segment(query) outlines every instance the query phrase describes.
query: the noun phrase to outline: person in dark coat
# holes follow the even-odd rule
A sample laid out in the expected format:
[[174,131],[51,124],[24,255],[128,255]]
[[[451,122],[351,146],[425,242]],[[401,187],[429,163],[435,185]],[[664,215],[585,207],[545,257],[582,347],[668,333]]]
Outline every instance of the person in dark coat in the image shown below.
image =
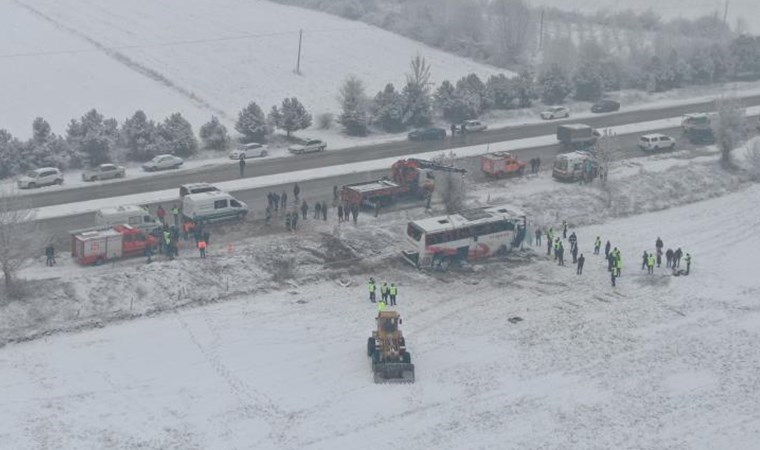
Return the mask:
[[336,202],[338,201],[339,197],[339,189],[337,185],[334,185],[333,190],[333,201]]
[[303,220],[305,220],[307,219],[308,211],[308,205],[306,201],[307,200],[303,200],[301,206],[301,211]]
[[656,251],[656,264],[659,269],[661,266],[662,255],[663,253],[661,248],[657,248]]
[[582,254],[578,257],[577,262],[577,275],[581,275],[583,270],[583,267],[585,262],[585,258],[583,254]]
[[608,262],[608,271],[611,272],[613,271],[614,257],[614,255],[610,252],[608,252],[606,258]]
[[328,206],[326,202],[324,200],[322,203],[322,212],[323,220],[326,221],[327,219],[328,210]]
[[351,209],[349,205],[350,204],[345,204],[344,207],[344,222],[348,222],[350,221]]
[[281,204],[281,208],[284,210],[286,209],[287,205],[287,193],[284,191],[283,191],[280,197]]
[[666,258],[666,267],[669,268],[672,266],[672,262],[674,253],[672,249],[668,249],[665,254]]
[[295,231],[297,230],[297,226],[299,218],[297,210],[294,210],[292,213],[291,220],[292,230]]
[[682,256],[682,250],[679,248],[675,251],[672,266],[680,268],[680,260]]
[[239,166],[240,178],[242,178],[244,177],[246,162],[244,156],[241,155],[239,159]]
[[609,240],[606,242],[605,249],[605,258],[609,258],[609,252],[610,254],[611,244]]
[[562,224],[563,234],[563,239],[566,238],[567,238],[567,234],[568,226],[567,222],[563,220]]
[[535,245],[537,246],[541,246],[541,239],[542,233],[540,229],[541,228],[537,228],[535,232]]
[[558,265],[560,265],[564,266],[564,247],[560,241],[560,243],[557,251],[558,261],[559,259]]
[[549,256],[551,255],[551,251],[553,246],[553,243],[551,239],[547,239],[547,256]]
[[315,204],[314,209],[314,219],[318,219],[320,215],[321,211],[321,204],[318,200]]
[[270,225],[272,217],[272,209],[271,205],[267,207],[265,213],[265,223],[267,226]]
[[277,212],[279,211],[280,199],[279,195],[278,195],[275,193],[273,193],[273,201],[274,211]]
[[661,250],[663,247],[663,242],[659,236],[656,240],[656,248],[657,250]]
[[536,157],[536,172],[537,174],[540,170],[540,168],[541,162],[540,157]]
[[572,245],[571,249],[571,253],[573,258],[573,263],[577,263],[578,249],[577,245]]
[[50,266],[54,266],[56,264],[55,257],[55,251],[54,247],[51,243],[50,245],[46,246],[45,250],[46,256],[46,265],[50,267]]
[[577,244],[577,237],[575,233],[576,232],[572,232],[569,237],[569,242],[573,245]]
[[351,208],[351,212],[353,219],[354,226],[355,225],[357,225],[358,219],[359,209],[358,205],[353,205]]
[[300,188],[297,182],[296,182],[293,188],[293,192],[295,204],[297,204],[299,200]]
[[454,137],[456,134],[456,128],[457,130],[456,124],[452,123],[450,128],[451,132],[451,136]]
[[642,265],[641,270],[642,270],[646,269],[649,255],[648,254],[646,251],[644,251],[642,257]]
[[337,211],[338,217],[338,222],[341,223],[343,222],[344,213],[343,206],[344,205],[340,204],[339,203]]
[[285,215],[285,219],[286,229],[289,231],[291,231],[291,213],[289,212],[288,211]]
[[612,287],[615,287],[616,285],[616,272],[612,270],[610,270],[611,274],[611,283]]

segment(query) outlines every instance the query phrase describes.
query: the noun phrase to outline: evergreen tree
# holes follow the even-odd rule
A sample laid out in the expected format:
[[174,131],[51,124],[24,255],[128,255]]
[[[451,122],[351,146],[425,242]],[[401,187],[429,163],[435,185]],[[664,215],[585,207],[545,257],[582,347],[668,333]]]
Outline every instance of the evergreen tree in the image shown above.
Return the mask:
[[362,81],[354,76],[349,76],[340,88],[338,97],[341,104],[342,111],[337,121],[342,124],[347,134],[354,136],[363,136],[367,134],[369,121],[368,106],[368,101]]
[[138,110],[130,118],[126,119],[121,129],[121,143],[127,150],[127,158],[136,161],[147,161],[163,151],[158,144],[159,139],[157,126],[154,121],[148,119],[144,111]]
[[533,75],[527,70],[521,71],[516,79],[514,84],[516,96],[518,100],[518,104],[520,108],[526,108],[531,106],[533,100],[537,98],[536,90],[534,82]]
[[68,166],[70,157],[70,150],[64,139],[52,133],[51,128],[48,122],[39,116],[33,123],[33,132],[32,139],[25,143],[22,148],[21,159],[20,164],[24,170],[41,167],[54,167],[63,168]]
[[444,118],[450,121],[455,122],[459,121],[458,117],[458,113],[456,110],[458,107],[458,103],[455,98],[455,91],[456,89],[448,80],[444,80],[434,94],[435,105],[441,113]]
[[21,165],[21,160],[22,144],[5,129],[0,129],[0,179],[9,177],[19,173],[24,169]]
[[235,127],[236,130],[243,135],[243,141],[248,142],[263,142],[265,138],[271,131],[269,125],[263,112],[259,106],[255,102],[251,102],[244,109],[240,111]]
[[196,153],[198,149],[198,142],[193,132],[191,124],[179,113],[175,113],[164,120],[164,122],[158,126],[158,132],[163,141],[164,148],[168,149],[168,152],[178,156],[187,157]]
[[289,138],[292,132],[307,128],[312,125],[312,116],[298,100],[297,98],[293,97],[284,99],[279,110],[274,105],[269,116],[270,121],[278,128],[285,130]]
[[539,77],[539,83],[541,86],[541,99],[544,104],[551,105],[562,103],[572,90],[566,71],[562,67],[557,64],[553,64]]
[[32,129],[33,127],[33,141],[37,143],[44,143],[49,141],[52,135],[51,127],[47,121],[41,117],[37,117],[33,122]]
[[388,83],[383,91],[378,92],[373,101],[373,115],[375,122],[379,123],[381,128],[388,132],[399,132],[405,129],[403,121],[404,115],[404,100],[401,94],[396,91],[392,83]]
[[430,66],[423,57],[418,55],[411,61],[411,73],[407,75],[407,81],[402,93],[404,100],[404,124],[408,126],[417,127],[428,126],[432,120],[432,105],[430,91]]
[[755,76],[760,75],[760,37],[754,37],[747,35],[740,35],[732,40],[729,46],[730,55],[733,63],[734,76]]
[[573,76],[573,82],[575,90],[575,99],[585,101],[594,101],[600,98],[603,94],[603,81],[599,64],[588,63],[590,64],[579,64]]
[[226,128],[219,120],[216,116],[212,116],[210,121],[201,126],[199,133],[204,149],[223,151],[229,147],[230,139]]
[[67,142],[71,145],[75,158],[74,165],[86,164],[94,166],[104,163],[111,162],[118,137],[118,122],[114,119],[106,119],[94,109],[83,115],[79,121],[72,119],[67,130]]
[[501,109],[508,109],[517,96],[517,93],[514,82],[503,74],[493,75],[487,80],[486,84],[487,96],[492,103],[494,108]]

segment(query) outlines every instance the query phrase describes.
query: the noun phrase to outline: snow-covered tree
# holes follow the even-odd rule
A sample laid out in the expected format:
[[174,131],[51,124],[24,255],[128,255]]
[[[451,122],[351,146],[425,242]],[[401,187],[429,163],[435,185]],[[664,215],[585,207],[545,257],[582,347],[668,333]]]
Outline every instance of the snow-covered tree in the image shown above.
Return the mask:
[[190,156],[196,153],[198,149],[198,142],[193,132],[191,124],[179,113],[175,113],[165,119],[158,127],[158,132],[163,141],[162,145],[168,152],[176,155],[185,157]]
[[212,116],[210,121],[201,126],[199,132],[203,148],[213,150],[223,151],[229,147],[230,139],[226,128],[219,120],[216,116]]
[[284,99],[280,109],[273,105],[269,118],[270,122],[276,127],[285,130],[289,138],[292,132],[308,128],[312,123],[312,117],[296,97]]
[[93,109],[83,115],[79,121],[73,118],[67,129],[67,139],[78,160],[74,163],[94,165],[111,162],[118,137],[118,122],[114,119],[104,119],[103,115]]
[[158,134],[157,124],[152,120],[149,120],[143,111],[138,110],[129,118],[125,120],[121,129],[121,142],[127,151],[127,158],[136,161],[146,161],[161,153],[162,149],[159,144],[160,140]]
[[721,152],[721,162],[724,167],[732,167],[731,154],[734,149],[739,146],[741,142],[745,137],[745,109],[737,99],[733,97],[722,97],[717,102],[717,107],[718,119],[715,132],[716,142]]
[[441,113],[445,119],[452,121],[456,121],[457,113],[456,111],[457,105],[455,98],[455,92],[456,88],[448,80],[444,80],[435,92],[434,97],[435,106]]
[[16,274],[27,259],[35,253],[35,244],[39,246],[39,238],[34,220],[34,211],[22,197],[7,190],[0,190],[0,270],[3,274],[5,295],[0,295],[0,300],[4,297],[15,297],[20,295],[21,291],[16,283]]
[[14,137],[5,129],[0,129],[0,179],[10,177],[22,171],[21,161],[22,143]]
[[503,74],[493,75],[487,80],[486,84],[487,96],[492,103],[494,108],[499,109],[508,109],[517,96],[517,92],[515,88],[515,83]]
[[265,115],[259,106],[255,102],[251,102],[242,110],[239,113],[235,128],[238,132],[242,134],[244,142],[263,142],[265,138],[271,131]]
[[37,117],[34,121],[32,127],[33,131],[31,139],[23,144],[19,162],[20,166],[24,170],[41,167],[54,167],[63,168],[69,165],[71,154],[69,147],[65,140],[53,133],[48,122],[41,117]]
[[570,93],[572,89],[567,73],[563,68],[556,64],[552,64],[539,78],[539,83],[541,87],[541,99],[544,104],[551,105],[562,103]]
[[338,122],[343,126],[347,134],[354,136],[363,136],[367,134],[369,121],[368,102],[363,82],[355,76],[349,76],[340,88],[338,97],[342,110],[338,118]]
[[401,94],[396,91],[394,85],[390,83],[385,86],[383,91],[378,92],[374,99],[372,106],[374,121],[379,124],[382,129],[388,132],[399,132],[405,129],[403,121],[404,115],[404,100]]
[[534,99],[538,98],[536,91],[533,75],[527,70],[522,70],[514,81],[515,92],[518,100],[519,107],[522,108],[530,107]]
[[407,74],[407,81],[402,93],[404,100],[404,122],[407,126],[418,127],[426,126],[430,124],[432,120],[432,104],[430,90],[430,66],[422,56],[418,55],[411,60],[411,73]]

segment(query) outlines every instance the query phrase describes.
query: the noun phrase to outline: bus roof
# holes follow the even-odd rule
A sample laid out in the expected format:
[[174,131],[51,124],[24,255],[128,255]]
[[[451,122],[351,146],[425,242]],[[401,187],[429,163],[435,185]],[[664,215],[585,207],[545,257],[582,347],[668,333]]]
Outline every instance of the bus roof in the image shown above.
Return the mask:
[[521,210],[509,205],[499,205],[462,211],[451,215],[428,218],[411,222],[427,233],[450,230],[468,226],[492,222],[505,219],[521,219],[526,216]]

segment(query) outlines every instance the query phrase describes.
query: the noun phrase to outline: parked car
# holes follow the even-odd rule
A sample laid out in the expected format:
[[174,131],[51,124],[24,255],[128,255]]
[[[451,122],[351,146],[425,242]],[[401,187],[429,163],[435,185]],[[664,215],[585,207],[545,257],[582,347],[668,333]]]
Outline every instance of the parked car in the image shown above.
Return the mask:
[[316,139],[307,139],[304,144],[300,145],[292,145],[288,148],[289,152],[296,154],[300,154],[325,151],[326,146],[326,142]]
[[40,168],[27,172],[27,174],[20,178],[17,182],[18,187],[22,189],[31,189],[43,186],[52,185],[58,185],[63,184],[64,179],[60,169],[48,167],[46,168]]
[[434,140],[440,140],[445,139],[447,133],[445,129],[432,127],[434,128],[431,128],[414,130],[408,134],[408,139],[413,141]]
[[194,194],[188,194],[182,198],[182,213],[185,221],[191,221],[196,224],[202,224],[235,219],[239,220],[243,220],[249,210],[245,203],[224,192],[219,191],[215,192],[205,192]]
[[591,108],[591,112],[596,113],[600,113],[618,111],[620,108],[620,103],[616,101],[608,99],[602,99],[595,103]]
[[640,137],[638,145],[641,150],[648,151],[657,151],[663,149],[673,150],[675,148],[676,142],[674,138],[670,136],[662,134],[648,134]]
[[183,159],[179,157],[169,154],[161,154],[163,155],[158,155],[151,160],[143,164],[142,167],[147,172],[162,170],[175,169],[179,168],[183,163]]
[[472,132],[483,131],[487,129],[487,125],[478,120],[468,120],[462,123],[461,127],[468,132]]
[[240,146],[236,149],[230,152],[229,157],[234,160],[238,160],[242,157],[243,159],[259,157],[264,157],[268,155],[268,146],[264,144],[256,143],[249,143]]
[[555,106],[545,109],[540,115],[542,119],[547,120],[562,118],[569,118],[569,111],[566,107],[562,106]]
[[121,178],[125,176],[125,169],[124,167],[111,164],[102,164],[97,167],[85,170],[82,174],[82,181],[90,181],[103,180],[115,178]]

